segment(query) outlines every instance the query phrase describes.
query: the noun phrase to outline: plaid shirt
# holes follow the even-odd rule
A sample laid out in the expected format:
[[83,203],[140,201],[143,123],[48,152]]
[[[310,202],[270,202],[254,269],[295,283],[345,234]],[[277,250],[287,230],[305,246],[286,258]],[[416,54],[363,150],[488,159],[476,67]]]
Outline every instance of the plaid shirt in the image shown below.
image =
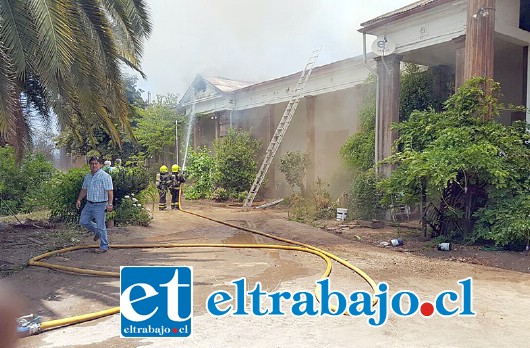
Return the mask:
[[90,171],[85,177],[82,186],[83,189],[87,189],[87,193],[86,200],[93,202],[102,202],[108,200],[108,190],[113,190],[112,178],[109,174],[100,169],[93,176]]

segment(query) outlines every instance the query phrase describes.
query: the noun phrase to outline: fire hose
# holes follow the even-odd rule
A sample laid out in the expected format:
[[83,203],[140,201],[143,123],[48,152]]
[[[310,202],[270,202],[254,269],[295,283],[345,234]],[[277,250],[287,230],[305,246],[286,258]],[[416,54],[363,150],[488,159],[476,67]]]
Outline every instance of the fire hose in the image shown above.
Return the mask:
[[[378,292],[376,283],[365,272],[341,258],[329,252],[314,246],[283,238],[260,231],[232,224],[183,209],[179,203],[179,210],[185,213],[215,222],[223,225],[255,234],[286,243],[291,245],[257,244],[189,243],[155,244],[134,244],[112,245],[112,249],[135,249],[158,248],[238,248],[271,249],[298,251],[315,255],[323,259],[326,264],[326,268],[320,279],[326,278],[331,274],[332,266],[331,259],[353,271],[368,283],[374,293]],[[18,332],[20,338],[55,328],[84,322],[115,314],[120,312],[120,307],[115,307],[104,310],[72,317],[41,322],[39,316],[30,315],[18,318]],[[40,260],[63,253],[83,249],[93,248],[94,244],[69,247],[45,253],[32,258],[28,261],[28,265],[47,268],[66,272],[98,276],[119,278],[119,272],[110,272],[58,265],[41,261]],[[316,298],[320,301],[319,286],[315,290]],[[372,301],[373,306],[378,302],[375,296]],[[335,306],[330,306],[333,311]],[[179,202],[181,197],[179,192]]]

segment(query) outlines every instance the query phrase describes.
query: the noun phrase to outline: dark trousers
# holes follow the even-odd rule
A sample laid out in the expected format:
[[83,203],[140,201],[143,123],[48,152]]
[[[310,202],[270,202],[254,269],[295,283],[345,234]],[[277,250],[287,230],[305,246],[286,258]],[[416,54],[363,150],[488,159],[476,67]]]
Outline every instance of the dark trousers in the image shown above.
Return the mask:
[[159,188],[159,209],[161,210],[166,209],[167,205],[166,204],[166,200],[167,190],[160,190]]
[[171,192],[172,197],[171,200],[171,208],[174,209],[178,209],[180,205],[179,198],[179,193],[180,189],[172,189]]

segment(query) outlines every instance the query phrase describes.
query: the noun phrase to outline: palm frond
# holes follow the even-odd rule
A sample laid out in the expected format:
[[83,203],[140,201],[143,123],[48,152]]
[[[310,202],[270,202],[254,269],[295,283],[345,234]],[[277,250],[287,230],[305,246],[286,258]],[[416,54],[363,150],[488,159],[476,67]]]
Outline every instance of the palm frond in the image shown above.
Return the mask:
[[5,49],[7,56],[9,56],[13,66],[12,66],[17,78],[22,79],[26,76],[26,71],[29,65],[27,55],[27,46],[32,47],[36,41],[34,37],[33,24],[28,9],[27,2],[16,0],[4,0],[0,2],[0,42]]
[[74,134],[78,128],[89,131],[91,125],[100,124],[107,130],[114,142],[119,143],[118,126],[128,134],[132,134],[128,117],[128,109],[120,67],[121,61],[139,71],[143,41],[152,32],[145,0],[0,0],[0,137],[21,140],[14,145],[23,147],[23,141],[28,133],[29,112],[28,105],[36,108],[45,119],[50,107],[56,113],[62,129],[71,129]]
[[76,43],[73,38],[72,23],[68,20],[71,16],[74,10],[71,5],[71,1],[65,0],[29,0],[29,7],[34,21],[39,50],[38,54],[35,58],[35,70],[39,75],[45,85],[54,90],[59,90],[64,78],[69,75],[73,56],[72,52]]

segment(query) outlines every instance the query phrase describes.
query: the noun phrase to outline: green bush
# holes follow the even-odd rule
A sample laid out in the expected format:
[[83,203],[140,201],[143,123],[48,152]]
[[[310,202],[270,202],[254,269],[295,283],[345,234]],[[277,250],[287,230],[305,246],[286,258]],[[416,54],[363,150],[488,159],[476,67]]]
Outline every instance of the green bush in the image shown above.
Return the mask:
[[286,203],[289,207],[289,219],[301,222],[311,222],[320,219],[326,219],[333,218],[336,205],[331,202],[329,191],[329,185],[319,178],[307,193],[303,196],[297,193],[293,194],[286,199]]
[[84,179],[88,171],[86,167],[82,168],[74,168],[65,173],[59,173],[52,178],[51,183],[53,199],[49,199],[48,206],[51,211],[50,217],[56,220],[68,222],[76,222],[79,220],[80,212],[76,207],[76,201]]
[[310,163],[309,159],[308,154],[297,151],[298,152],[288,152],[283,155],[280,159],[279,168],[281,172],[285,175],[287,182],[293,190],[298,187],[303,196],[305,193],[304,179],[307,167]]
[[381,194],[376,187],[376,179],[375,172],[373,170],[365,172],[359,173],[354,180],[351,193],[350,204],[350,217],[354,219],[361,219],[366,220],[382,218],[383,208],[380,203],[381,198]]
[[[530,201],[527,197],[530,190],[530,181],[528,175],[530,171],[530,135],[527,131],[526,124],[507,126],[497,121],[501,111],[507,108],[499,102],[501,85],[493,81],[478,77],[467,81],[445,104],[445,112],[428,111],[412,113],[407,121],[394,126],[400,132],[396,143],[398,151],[388,159],[388,163],[396,166],[390,177],[383,181],[380,187],[389,195],[402,192],[403,201],[410,204],[418,202],[424,189],[429,200],[436,198],[440,220],[444,221],[437,232],[444,236],[467,241],[488,240],[502,246],[527,242],[529,236],[530,218],[529,213]],[[514,111],[520,108],[511,107]]]
[[248,191],[242,191],[237,194],[237,196],[233,197],[233,198],[239,202],[243,202],[246,198],[248,195]]
[[218,202],[222,201],[226,201],[230,198],[230,194],[229,191],[224,188],[220,187],[219,187],[215,189],[210,196],[210,200],[211,199]]
[[215,187],[221,187],[227,190],[229,194],[242,192],[249,189],[257,173],[256,160],[257,154],[261,144],[250,132],[246,131],[229,128],[225,137],[216,140],[214,144],[215,154],[214,158],[213,183]]
[[123,197],[120,203],[116,209],[115,220],[115,224],[119,226],[132,225],[148,226],[153,218],[149,213],[139,201],[132,195],[127,195]]
[[[85,176],[89,173],[88,167],[71,169],[66,173],[59,173],[51,180],[50,185],[52,188],[52,198],[47,205],[51,211],[51,218],[61,221],[70,222],[78,222],[81,210],[77,210],[75,204]],[[110,172],[113,180],[115,202],[117,202],[115,209],[118,209],[123,200],[126,195],[136,194],[148,186],[148,173],[144,168],[138,167],[130,167],[126,168],[122,168],[118,171]]]
[[300,222],[308,222],[312,221],[315,214],[315,207],[309,204],[308,203],[307,199],[300,194],[294,193],[287,198],[288,210],[288,219]]
[[521,251],[530,241],[530,220],[529,216],[530,208],[530,198],[526,192],[522,192],[515,194],[504,189],[501,196],[499,193],[490,193],[490,200],[487,206],[478,210],[476,214],[477,220],[472,238],[473,241],[482,240],[490,240],[494,241],[496,245],[505,246]]
[[42,154],[30,154],[24,157],[19,166],[16,162],[13,149],[10,146],[0,147],[0,189],[0,215],[3,215],[22,212],[26,213],[37,209],[41,209],[47,205],[47,199],[52,197],[49,182],[48,182],[56,171],[51,163],[46,160]]
[[148,186],[139,193],[137,197],[140,203],[144,205],[151,203],[152,205],[152,210],[153,212],[155,208],[155,204],[159,201],[159,195],[158,190],[156,187],[155,183],[151,182]]
[[124,196],[139,193],[143,190],[148,187],[150,174],[147,169],[138,165],[137,167],[122,167],[118,170],[111,171],[111,175],[114,189],[114,200],[119,205]]
[[187,179],[186,188],[183,192],[185,198],[190,199],[210,198],[216,200],[240,199],[241,194],[249,189],[257,172],[255,157],[261,145],[249,132],[230,128],[225,137],[214,141],[215,156],[205,147],[190,152],[185,174]]
[[214,164],[213,156],[208,148],[205,147],[190,151],[187,164],[185,170],[186,180],[186,188],[183,192],[185,197],[188,199],[198,199],[210,196],[213,189],[212,178],[212,171]]

